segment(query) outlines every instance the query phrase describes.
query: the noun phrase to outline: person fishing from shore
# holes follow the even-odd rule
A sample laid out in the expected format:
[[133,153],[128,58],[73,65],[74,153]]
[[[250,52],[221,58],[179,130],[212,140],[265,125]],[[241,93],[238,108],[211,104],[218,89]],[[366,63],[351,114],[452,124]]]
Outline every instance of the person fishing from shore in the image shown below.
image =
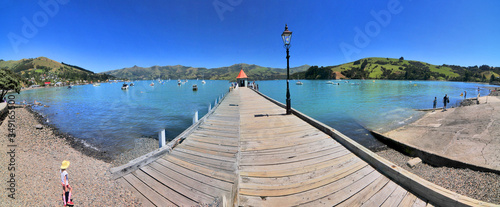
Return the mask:
[[467,92],[465,90],[464,93],[464,99],[466,99]]
[[443,98],[443,105],[444,103],[443,111],[446,111],[446,106],[448,102],[449,104],[449,97],[448,99],[447,94],[445,94],[445,96]]
[[61,177],[61,183],[63,188],[63,192],[62,196],[63,198],[63,202],[65,206],[69,205],[70,206],[74,205],[71,199],[72,192],[72,188],[69,184],[69,178],[68,173],[66,169],[69,167],[70,163],[70,162],[65,160],[62,163],[60,171]]
[[433,113],[435,111],[437,104],[437,98],[436,96],[433,102]]

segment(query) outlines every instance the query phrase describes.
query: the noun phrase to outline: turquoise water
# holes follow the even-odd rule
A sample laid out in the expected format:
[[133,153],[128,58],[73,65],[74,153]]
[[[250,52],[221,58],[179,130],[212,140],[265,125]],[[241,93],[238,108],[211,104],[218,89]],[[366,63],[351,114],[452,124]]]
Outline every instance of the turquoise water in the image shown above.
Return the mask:
[[[437,107],[442,107],[444,94],[448,94],[450,101],[448,107],[458,104],[463,98],[459,95],[466,90],[468,98],[477,96],[479,86],[484,88],[485,84],[456,82],[430,81],[410,81],[370,80],[350,80],[347,84],[345,81],[335,80],[330,84],[323,80],[302,80],[303,85],[296,85],[296,80],[290,80],[291,103],[292,107],[338,130],[367,147],[374,149],[382,146],[363,128],[384,132],[414,121],[425,113],[414,110],[432,108],[434,97],[437,97]],[[286,96],[286,82],[282,80],[257,82],[261,92],[285,104]],[[484,95],[488,94],[488,90],[481,88],[480,94]]]
[[[17,101],[27,100],[30,104],[35,100],[51,107],[43,107],[37,106],[33,108],[49,119],[49,123],[54,125],[61,131],[82,139],[90,146],[112,153],[118,153],[133,148],[135,143],[133,139],[141,137],[157,137],[157,133],[162,129],[166,129],[167,140],[175,137],[191,125],[195,111],[199,111],[200,118],[207,113],[209,104],[214,105],[214,100],[229,90],[229,81],[209,81],[205,84],[195,80],[190,80],[181,86],[177,86],[177,81],[172,80],[163,84],[154,81],[155,87],[149,86],[152,81],[140,81],[134,82],[135,85],[126,90],[121,90],[122,83],[103,83],[99,86],[86,85],[74,86],[71,90],[64,87],[41,89],[24,91],[16,97]],[[198,91],[192,91],[192,84],[198,84]]]
[[[200,118],[207,113],[209,103],[213,105],[215,99],[227,92],[230,84],[228,81],[208,81],[203,85],[201,81],[192,80],[181,86],[177,86],[177,81],[172,81],[162,84],[155,81],[155,87],[148,86],[153,81],[139,81],[127,90],[121,90],[121,83],[103,83],[98,88],[91,85],[74,86],[71,90],[61,87],[24,91],[15,97],[18,102],[25,100],[31,103],[36,100],[51,107],[33,107],[61,131],[82,139],[91,146],[112,153],[119,153],[134,147],[135,139],[141,137],[156,137],[160,129],[166,129],[167,139],[172,139],[191,125],[194,112],[198,110]],[[380,146],[367,132],[364,127],[379,131],[386,131],[418,119],[424,114],[413,109],[431,108],[434,97],[438,98],[438,107],[443,106],[442,97],[447,93],[450,97],[450,105],[454,105],[461,99],[460,95],[465,89],[469,98],[477,95],[477,88],[485,85],[474,83],[426,81],[392,81],[352,80],[347,83],[343,81],[332,81],[341,85],[326,84],[326,81],[312,80],[303,80],[304,85],[296,85],[294,80],[290,82],[291,99],[292,107],[342,132],[367,147],[374,149]],[[276,80],[274,81],[258,81],[260,91],[278,101],[285,103],[286,80]],[[198,91],[192,91],[192,84],[198,84]],[[487,89],[481,89],[480,94],[487,94]]]

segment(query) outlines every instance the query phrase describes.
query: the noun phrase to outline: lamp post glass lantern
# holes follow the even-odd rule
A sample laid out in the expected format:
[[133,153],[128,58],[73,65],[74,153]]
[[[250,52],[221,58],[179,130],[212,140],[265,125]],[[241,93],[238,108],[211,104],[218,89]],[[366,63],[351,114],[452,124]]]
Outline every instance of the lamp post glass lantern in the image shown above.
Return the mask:
[[289,31],[287,25],[285,25],[285,30],[282,34],[281,36],[283,40],[284,46],[286,49],[287,57],[286,55],[287,61],[287,83],[286,102],[286,114],[291,114],[291,104],[289,88],[289,50],[291,41],[292,33],[293,32]]

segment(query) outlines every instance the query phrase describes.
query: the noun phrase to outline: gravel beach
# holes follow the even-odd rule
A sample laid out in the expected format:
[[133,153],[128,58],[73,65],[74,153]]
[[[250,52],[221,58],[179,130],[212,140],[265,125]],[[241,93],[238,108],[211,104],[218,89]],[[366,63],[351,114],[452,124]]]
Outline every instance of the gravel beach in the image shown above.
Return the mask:
[[406,162],[412,158],[396,151],[392,149],[387,149],[376,153],[397,165],[414,174],[435,184],[457,193],[479,200],[488,202],[500,205],[500,175],[493,173],[480,172],[468,169],[461,169],[446,167],[434,167],[424,163],[420,163],[413,168],[407,166]]
[[[45,126],[41,129],[35,129],[36,125],[40,124],[35,115],[24,108],[15,108],[15,139],[13,143],[9,142],[7,135],[9,134],[7,122],[9,118],[5,119],[0,127],[0,150],[3,155],[0,159],[1,170],[0,175],[2,182],[2,193],[0,201],[0,206],[62,206],[61,196],[62,192],[59,169],[63,160],[69,160],[71,163],[68,169],[70,184],[73,188],[73,200],[76,206],[140,206],[139,201],[133,197],[132,193],[125,189],[118,183],[111,179],[109,170],[113,164],[105,159],[99,159],[89,156],[82,150],[78,150],[74,148],[76,144],[66,137],[62,137],[49,127]],[[8,197],[11,191],[5,188],[15,183],[15,190],[14,199]],[[13,172],[15,182],[5,182],[10,179]],[[14,148],[15,153],[5,155]],[[9,166],[14,166],[15,170],[7,170]],[[10,157],[15,154],[14,160]]]

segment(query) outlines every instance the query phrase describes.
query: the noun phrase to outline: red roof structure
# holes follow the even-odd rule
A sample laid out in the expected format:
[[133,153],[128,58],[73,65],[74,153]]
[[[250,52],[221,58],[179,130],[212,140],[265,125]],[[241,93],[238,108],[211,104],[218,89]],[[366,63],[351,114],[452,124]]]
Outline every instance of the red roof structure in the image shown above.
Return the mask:
[[248,78],[246,74],[244,72],[242,68],[238,76],[237,75],[237,79]]

